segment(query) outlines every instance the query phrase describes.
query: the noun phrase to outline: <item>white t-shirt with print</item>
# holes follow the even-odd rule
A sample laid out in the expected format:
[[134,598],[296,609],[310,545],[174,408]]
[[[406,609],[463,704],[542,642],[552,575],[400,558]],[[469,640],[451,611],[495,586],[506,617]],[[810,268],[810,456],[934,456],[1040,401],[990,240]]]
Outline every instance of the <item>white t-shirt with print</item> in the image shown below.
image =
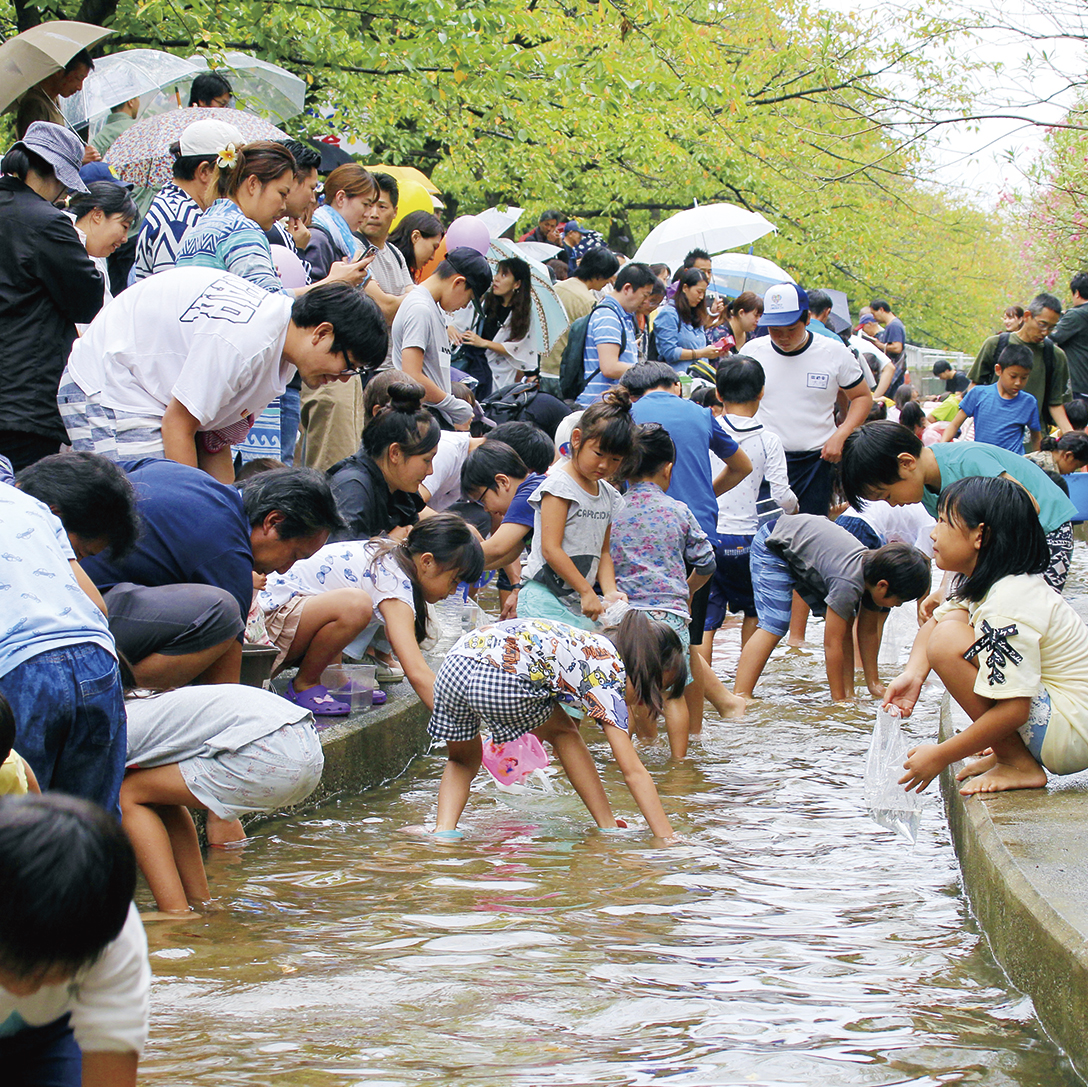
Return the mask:
[[[1043,767],[1061,775],[1088,769],[1088,628],[1070,605],[1046,583],[1042,575],[1014,575],[999,579],[980,603],[966,605],[976,636],[978,674],[974,686],[975,693],[990,699],[1033,698],[1044,690],[1051,698],[1051,716],[1042,747]],[[966,604],[949,600],[934,612],[937,619]]]
[[441,513],[462,499],[461,482],[461,470],[467,458],[472,438],[469,433],[443,431],[440,436],[439,446],[432,464],[431,472],[422,483],[431,496],[426,505],[431,509]]
[[127,289],[105,308],[73,345],[68,364],[69,375],[85,393],[98,394],[105,407],[160,418],[174,397],[199,421],[201,431],[216,430],[262,412],[286,387],[296,368],[282,359],[293,300],[289,295],[269,293],[239,277],[218,269],[192,267],[171,269],[147,278]]
[[835,432],[834,410],[839,388],[849,389],[865,381],[858,360],[842,343],[825,336],[810,334],[809,346],[794,354],[784,354],[775,347],[769,336],[749,341],[745,344],[744,354],[760,362],[765,372],[765,391],[756,418],[781,439],[784,449],[788,452],[820,450]]
[[43,1027],[70,1013],[70,1022],[76,1041],[84,1052],[134,1052],[142,1055],[148,1032],[150,983],[151,979],[145,930],[135,905],[130,905],[126,921],[121,932],[93,964],[78,971],[72,979],[60,984],[43,986],[37,993],[26,997],[16,996],[0,986],[0,1036],[23,1027]]

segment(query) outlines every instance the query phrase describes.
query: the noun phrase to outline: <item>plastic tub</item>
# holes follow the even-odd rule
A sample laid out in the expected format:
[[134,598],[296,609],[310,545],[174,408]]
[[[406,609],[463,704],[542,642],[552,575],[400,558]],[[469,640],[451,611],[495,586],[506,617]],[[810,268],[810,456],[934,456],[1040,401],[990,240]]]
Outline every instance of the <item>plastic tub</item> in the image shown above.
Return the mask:
[[271,646],[244,644],[242,650],[240,680],[241,684],[261,688],[270,688],[270,683],[273,665],[278,653],[277,647]]
[[339,664],[325,669],[320,678],[319,682],[329,689],[330,694],[342,701],[350,703],[352,712],[360,712],[371,708],[376,682],[376,666],[359,664]]

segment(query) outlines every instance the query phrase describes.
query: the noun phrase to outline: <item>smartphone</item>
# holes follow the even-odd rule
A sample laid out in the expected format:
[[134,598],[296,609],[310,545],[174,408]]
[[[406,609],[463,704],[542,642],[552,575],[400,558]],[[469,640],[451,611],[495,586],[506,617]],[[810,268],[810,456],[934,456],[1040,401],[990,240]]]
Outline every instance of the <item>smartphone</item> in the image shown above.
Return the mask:
[[377,253],[378,249],[376,245],[370,244],[361,254],[358,259],[360,261]]

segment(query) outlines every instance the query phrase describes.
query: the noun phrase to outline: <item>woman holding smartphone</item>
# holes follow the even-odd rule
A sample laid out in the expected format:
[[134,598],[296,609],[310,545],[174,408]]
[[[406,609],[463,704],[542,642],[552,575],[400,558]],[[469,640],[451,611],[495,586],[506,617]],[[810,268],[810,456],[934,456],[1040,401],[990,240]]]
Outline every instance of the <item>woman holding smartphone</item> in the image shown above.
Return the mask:
[[[331,171],[324,185],[323,203],[315,210],[311,225],[311,240],[301,257],[312,265],[314,278],[324,278],[335,261],[352,261],[366,258],[363,245],[356,236],[362,225],[367,208],[378,196],[378,188],[371,174],[358,164],[344,164]],[[368,251],[372,257],[377,248],[371,245]]]

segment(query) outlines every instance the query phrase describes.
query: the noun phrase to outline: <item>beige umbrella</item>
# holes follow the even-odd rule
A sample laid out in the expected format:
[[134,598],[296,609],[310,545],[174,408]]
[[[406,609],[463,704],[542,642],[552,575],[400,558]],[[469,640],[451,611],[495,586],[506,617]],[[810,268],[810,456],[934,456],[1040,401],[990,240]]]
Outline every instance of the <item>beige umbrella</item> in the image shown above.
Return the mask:
[[28,90],[49,76],[61,70],[80,50],[90,48],[114,32],[95,25],[71,21],[55,21],[34,26],[0,45],[0,111],[6,111]]

